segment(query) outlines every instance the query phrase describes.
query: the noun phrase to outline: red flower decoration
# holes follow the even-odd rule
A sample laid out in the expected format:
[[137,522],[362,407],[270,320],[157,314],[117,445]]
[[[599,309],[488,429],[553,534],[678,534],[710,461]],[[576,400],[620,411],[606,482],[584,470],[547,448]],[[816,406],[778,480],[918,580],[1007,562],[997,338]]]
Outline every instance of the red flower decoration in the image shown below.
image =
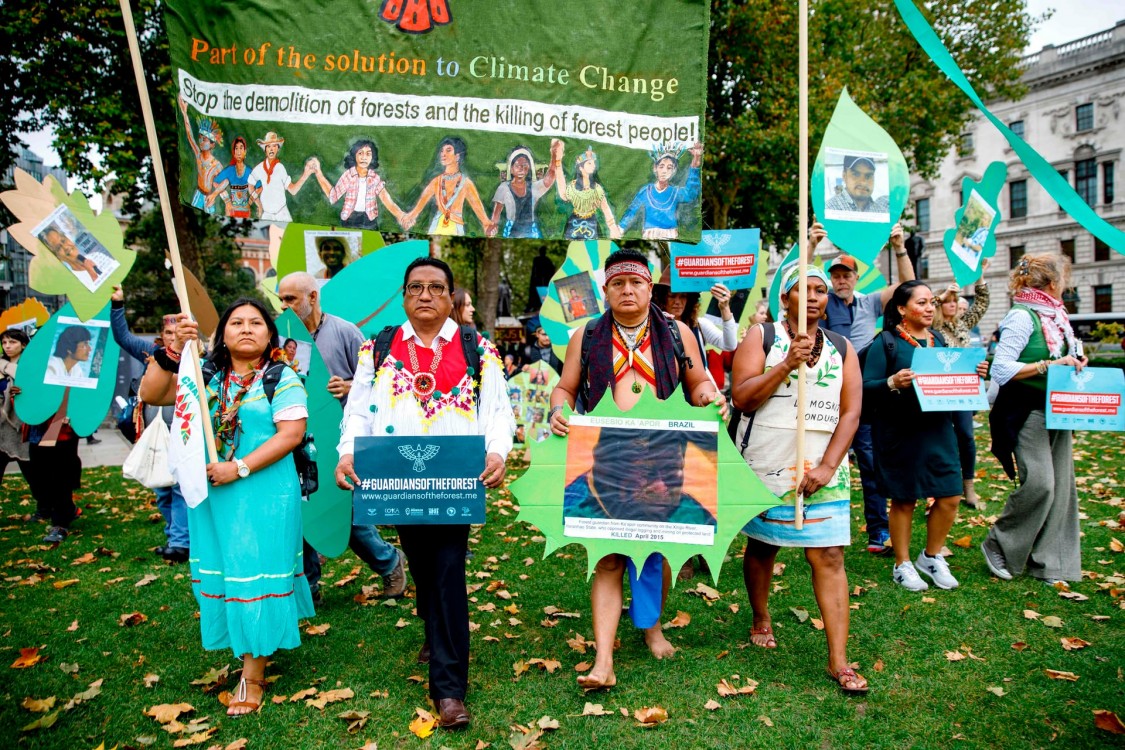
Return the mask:
[[446,25],[452,21],[447,0],[384,0],[379,16],[387,22],[394,24],[402,31],[414,34],[428,33],[436,25]]

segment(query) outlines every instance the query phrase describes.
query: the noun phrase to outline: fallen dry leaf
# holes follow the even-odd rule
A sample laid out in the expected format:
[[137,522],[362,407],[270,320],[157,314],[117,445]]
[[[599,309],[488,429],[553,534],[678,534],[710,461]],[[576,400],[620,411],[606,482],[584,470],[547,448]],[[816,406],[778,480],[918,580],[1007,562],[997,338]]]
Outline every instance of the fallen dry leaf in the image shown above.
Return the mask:
[[773,727],[774,725],[772,721],[769,717],[764,715],[760,715],[757,719],[763,724],[768,727]]
[[703,597],[705,601],[712,602],[719,600],[721,596],[717,590],[702,583],[698,583],[694,588],[686,590],[685,593],[691,595],[697,595]]
[[580,634],[576,634],[574,638],[570,638],[566,640],[567,644],[575,651],[582,654],[586,654],[587,647],[594,646],[592,642],[588,641]]
[[999,697],[1003,697],[1006,693],[1002,687],[988,687],[987,691]]
[[528,663],[522,660],[518,660],[512,664],[514,674],[516,679],[519,679],[522,674],[529,671],[529,667]]
[[120,615],[119,619],[119,623],[121,626],[130,627],[146,622],[148,618],[143,613],[137,612],[133,612]]
[[38,647],[21,648],[19,657],[11,664],[11,668],[16,669],[22,669],[31,667],[43,660],[45,658],[40,655]]
[[691,622],[691,616],[689,613],[682,611],[678,611],[676,617],[669,621],[663,624],[662,628],[665,629],[684,628]]
[[538,666],[549,673],[552,673],[562,666],[560,661],[549,659],[533,658],[528,660],[528,665],[534,665]]
[[51,696],[42,700],[26,697],[20,704],[23,708],[33,713],[45,713],[55,706],[56,700],[56,696]]
[[206,693],[225,683],[228,678],[230,665],[226,665],[221,668],[214,668],[210,669],[200,678],[189,683],[192,685],[199,685],[203,687],[203,692]]
[[707,710],[713,711],[719,709],[721,706],[721,704],[713,699],[710,699],[705,703],[704,708]]
[[806,608],[802,607],[790,607],[790,611],[795,615],[800,623],[803,623],[807,621],[809,617],[809,614]]
[[399,629],[406,627],[409,623],[403,618],[399,618],[395,624],[395,627]]
[[602,704],[594,704],[586,701],[582,714],[584,716],[600,716],[611,715],[613,712],[605,710]]
[[587,671],[592,668],[592,664],[588,662],[583,661],[575,665],[574,670],[577,672],[583,672]]
[[350,699],[354,697],[354,691],[350,688],[340,688],[342,689],[330,690],[321,692],[315,699],[308,699],[305,701],[306,705],[323,710],[327,704]]
[[38,719],[21,728],[21,732],[29,732],[48,728],[54,725],[62,711],[58,710],[44,715]]
[[552,730],[559,730],[560,725],[557,719],[554,719],[546,715],[545,715],[537,721],[538,728],[545,731]]
[[1031,620],[1035,620],[1040,618],[1040,614],[1033,610],[1027,609],[1023,609],[1023,616],[1027,619]]
[[1112,734],[1125,734],[1125,724],[1113,711],[1097,709],[1093,711],[1095,718],[1095,726]]
[[717,686],[717,691],[721,697],[728,697],[740,695],[750,695],[754,693],[758,684],[755,680],[747,680],[746,683],[738,687],[733,686],[729,681],[723,678]]
[[1062,637],[1060,641],[1063,648],[1068,651],[1080,650],[1091,645],[1089,642],[1077,637]]
[[1027,644],[1023,642],[1016,642],[1011,645],[1012,649],[1019,652],[1024,650],[1027,648]]
[[945,657],[948,661],[953,662],[963,660],[967,658],[967,656],[959,651],[945,651]]
[[146,688],[152,688],[161,680],[158,674],[147,674],[143,677],[143,681]]
[[337,717],[347,722],[347,733],[355,733],[364,727],[368,721],[370,715],[370,711],[360,711],[350,710],[339,713]]
[[1049,669],[1045,669],[1044,671],[1050,679],[1069,681],[1074,682],[1078,681],[1080,676],[1072,672]]
[[159,578],[159,576],[152,574],[146,574],[140,580],[135,583],[135,587],[142,587],[147,585],[151,583]]
[[416,708],[416,716],[411,722],[408,729],[416,736],[423,740],[433,734],[436,724],[436,720],[433,715],[421,708]]
[[175,704],[162,704],[156,705],[144,711],[144,715],[152,717],[160,724],[166,724],[175,720],[182,714],[191,712],[195,710],[191,704],[185,703],[179,703]]
[[218,731],[218,727],[211,727],[207,729],[183,738],[175,740],[172,745],[175,748],[201,744],[207,741]]
[[1109,546],[1111,551],[1116,553],[1120,553],[1125,552],[1125,545],[1116,538],[1111,537],[1110,539]]
[[305,631],[306,634],[312,636],[322,636],[331,628],[331,624],[325,623],[321,625],[310,625]]
[[811,625],[818,631],[824,629],[824,624],[822,620],[815,618],[811,618],[810,621]]
[[240,738],[225,746],[222,750],[243,750],[246,748],[248,741],[246,738]]
[[1056,616],[1046,616],[1041,619],[1042,624],[1051,628],[1061,628],[1064,624],[1062,620]]
[[971,536],[967,535],[953,541],[953,545],[966,549],[967,549],[971,546],[972,542]]
[[666,710],[658,706],[651,707],[642,707],[633,712],[633,716],[642,726],[651,727],[662,723],[668,719],[668,714]]
[[874,671],[879,672],[883,672],[885,668],[884,660],[878,659],[873,665]]
[[77,618],[68,626],[67,631],[70,632],[75,632],[79,626]]
[[308,698],[316,694],[319,690],[315,687],[311,687],[293,694],[289,699],[289,702],[297,702]]
[[54,581],[51,585],[56,589],[62,589],[78,583],[79,583],[79,579],[68,579],[64,580]]

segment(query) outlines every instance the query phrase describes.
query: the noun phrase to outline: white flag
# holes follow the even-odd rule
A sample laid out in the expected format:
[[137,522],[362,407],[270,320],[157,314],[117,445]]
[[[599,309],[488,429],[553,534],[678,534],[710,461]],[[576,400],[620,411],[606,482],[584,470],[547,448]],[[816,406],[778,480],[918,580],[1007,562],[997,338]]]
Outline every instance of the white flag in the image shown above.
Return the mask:
[[168,454],[169,470],[178,483],[188,508],[195,508],[207,498],[209,484],[206,470],[207,458],[203,423],[204,415],[195,378],[197,356],[194,347],[185,345],[176,380],[176,398]]

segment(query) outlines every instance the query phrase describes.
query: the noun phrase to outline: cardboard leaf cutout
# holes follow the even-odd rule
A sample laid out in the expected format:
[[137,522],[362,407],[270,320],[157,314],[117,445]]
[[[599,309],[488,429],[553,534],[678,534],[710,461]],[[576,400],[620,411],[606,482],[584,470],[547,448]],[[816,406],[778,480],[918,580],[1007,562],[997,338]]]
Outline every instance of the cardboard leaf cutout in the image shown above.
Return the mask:
[[872,263],[889,236],[892,227],[898,220],[907,201],[909,190],[909,174],[904,157],[892,138],[854,103],[845,87],[840,96],[817,155],[810,184],[811,198],[815,215],[824,225],[829,238],[837,247],[867,263]]
[[603,268],[605,259],[619,248],[612,241],[574,241],[569,244],[565,260],[552,277],[540,311],[540,322],[552,343],[555,353],[561,360],[565,360],[565,350],[573,331],[604,312],[604,303],[601,289],[604,278]]
[[218,324],[219,314],[205,287],[201,284],[196,276],[188,269],[184,268],[184,277],[187,283],[188,297],[192,316],[198,324],[201,337],[210,338],[213,334]]
[[[885,277],[878,270],[876,265],[858,261],[858,277],[855,291],[866,294],[880,291],[887,286]],[[774,275],[769,290],[769,307],[774,320],[780,320],[780,289],[782,277],[781,269],[798,260],[797,245],[793,245]],[[812,261],[819,264],[829,276],[829,262],[822,263],[818,255]]]
[[425,240],[411,240],[384,247],[349,264],[326,284],[321,290],[323,310],[355,324],[369,337],[375,335],[386,325],[398,325],[406,321],[403,305],[403,278],[406,268],[414,259],[429,256],[429,243]]
[[[662,553],[675,571],[690,557],[701,554],[708,562],[715,582],[732,539],[754,516],[782,503],[761,482],[749,467],[727,435],[716,407],[693,407],[687,404],[678,388],[666,401],[661,401],[647,388],[637,403],[628,413],[621,411],[608,393],[587,416],[631,420],[652,420],[684,422],[714,422],[717,426],[717,448],[714,540],[712,545],[645,541],[564,536],[564,503],[568,466],[568,444],[576,433],[566,437],[551,436],[541,443],[531,442],[531,465],[527,472],[512,484],[511,488],[520,505],[518,520],[535,525],[546,537],[544,558],[560,547],[573,543],[581,544],[587,551],[588,577],[601,557],[614,553],[630,556],[639,571],[650,554]],[[685,472],[684,493],[688,492],[691,476]]]
[[0,313],[0,333],[14,327],[23,330],[30,336],[48,321],[50,314],[46,307],[37,298],[28,298],[22,302]]
[[[70,420],[70,426],[80,437],[90,435],[96,430],[109,410],[114,391],[120,349],[112,337],[109,325],[110,306],[108,302],[99,314],[85,321],[80,320],[70,304],[65,305],[40,328],[20,358],[15,382],[22,392],[15,400],[16,415],[27,424],[40,424],[49,420],[57,412],[65,397],[67,401],[65,414]],[[71,351],[72,357],[55,356],[56,351]],[[83,343],[84,354],[76,347],[77,343]]]
[[341,402],[325,390],[330,375],[309,332],[293,311],[287,309],[277,320],[279,335],[282,343],[291,338],[298,342],[297,368],[307,390],[309,415],[306,430],[312,434],[317,448],[317,463],[320,488],[301,504],[304,537],[319,553],[335,558],[347,549],[351,529],[352,493],[337,488],[333,479],[337,458],[336,446],[340,437],[340,424],[343,412]]
[[954,228],[946,231],[943,238],[945,250],[958,285],[968,287],[981,278],[981,262],[996,255],[995,229],[1001,221],[1001,215],[998,205],[999,195],[1006,181],[1008,167],[1002,162],[994,162],[989,165],[980,181],[974,181],[967,177],[962,180],[963,199],[961,208],[956,211],[954,219]]
[[271,261],[277,270],[278,280],[292,272],[307,271],[315,275],[325,268],[317,252],[320,240],[335,236],[340,241],[346,251],[344,259],[345,266],[384,247],[385,243],[380,233],[341,227],[291,223],[285,227],[278,244],[275,258],[273,248],[274,232],[271,226]]
[[136,253],[123,247],[121,228],[112,212],[105,211],[95,215],[84,195],[77,191],[70,194],[50,175],[41,184],[23,170],[15,169],[16,189],[0,194],[0,199],[21,221],[7,228],[12,236],[33,256],[28,271],[28,283],[35,291],[52,295],[66,295],[76,316],[85,321],[95,315],[110,302],[113,286],[122,282],[135,261]]

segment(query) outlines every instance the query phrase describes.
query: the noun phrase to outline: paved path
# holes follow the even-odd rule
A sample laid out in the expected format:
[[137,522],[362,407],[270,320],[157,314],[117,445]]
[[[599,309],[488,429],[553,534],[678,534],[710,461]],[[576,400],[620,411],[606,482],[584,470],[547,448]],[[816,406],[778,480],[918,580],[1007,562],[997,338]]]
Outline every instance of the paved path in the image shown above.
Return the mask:
[[[83,468],[87,468],[99,466],[121,466],[130,452],[132,445],[126,441],[119,431],[111,427],[102,426],[95,435],[101,442],[90,445],[83,437],[79,445],[79,455]],[[5,473],[19,471],[18,466],[15,462],[10,462]]]

